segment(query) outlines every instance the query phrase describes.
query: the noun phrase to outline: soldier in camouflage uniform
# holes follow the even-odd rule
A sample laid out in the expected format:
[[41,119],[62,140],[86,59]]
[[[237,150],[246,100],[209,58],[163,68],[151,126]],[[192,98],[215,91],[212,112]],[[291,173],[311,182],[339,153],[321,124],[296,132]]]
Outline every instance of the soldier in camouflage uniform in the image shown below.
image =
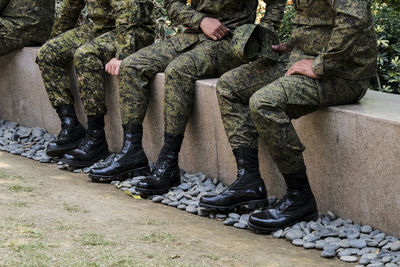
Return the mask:
[[[194,85],[196,80],[202,78],[217,77],[227,71],[245,63],[231,52],[231,34],[238,27],[245,24],[253,24],[255,20],[258,1],[254,0],[245,1],[237,0],[192,0],[191,5],[187,5],[186,0],[165,0],[164,4],[169,16],[174,23],[189,27],[184,34],[179,34],[167,40],[155,44],[139,51],[124,60],[121,66],[120,77],[120,101],[123,124],[126,131],[141,131],[144,117],[147,109],[149,90],[149,80],[158,72],[165,72],[165,98],[164,117],[165,125],[164,144],[154,169],[148,176],[137,185],[137,190],[144,194],[154,194],[168,191],[170,187],[180,182],[180,173],[178,165],[178,157],[187,121],[193,107],[195,94]],[[131,162],[143,162],[144,153],[136,154],[137,148],[131,145],[129,137],[126,141],[119,160],[104,169],[93,170],[90,176],[95,177],[112,178],[126,173],[135,171],[135,165]],[[262,20],[261,25],[273,29],[279,28],[286,0],[267,0],[267,12]],[[137,134],[135,143],[141,144],[141,135]]]
[[53,23],[55,4],[55,0],[0,0],[0,56],[8,53],[14,50],[23,48],[25,46],[41,45],[48,40]]
[[[304,147],[290,121],[323,107],[353,103],[362,98],[376,72],[377,47],[371,10],[371,0],[294,0],[296,15],[293,21],[294,28],[290,45],[282,44],[273,47],[283,53],[278,63],[272,64],[267,60],[259,60],[233,70],[222,76],[217,85],[218,97],[224,126],[235,155],[241,153],[245,155],[244,171],[248,177],[259,176],[257,152],[257,140],[258,134],[267,145],[271,155],[284,177],[287,187],[287,193],[274,208],[250,215],[249,225],[252,229],[269,232],[292,225],[299,221],[316,219],[318,215],[317,206],[308,181],[303,155]],[[253,178],[241,183],[243,190],[228,190],[214,197],[203,197],[200,204],[207,206],[228,207],[238,202],[243,191],[257,193],[261,185]]]
[[[104,116],[106,112],[104,85],[105,70],[109,73],[115,75],[115,67],[124,58],[143,47],[152,44],[154,40],[155,23],[152,15],[153,7],[151,0],[102,0],[98,1],[64,0],[60,8],[60,12],[52,31],[53,39],[49,40],[39,51],[37,59],[51,104],[58,111],[62,124],[62,129],[57,139],[49,143],[46,153],[52,156],[64,156],[63,161],[70,165],[83,167],[91,165],[108,154],[108,147],[104,131]],[[71,91],[70,62],[73,62],[76,71],[78,87],[88,118],[88,128],[86,132],[77,119],[74,109],[74,99]],[[81,26],[75,27],[79,16],[86,4],[86,6],[90,23]]]

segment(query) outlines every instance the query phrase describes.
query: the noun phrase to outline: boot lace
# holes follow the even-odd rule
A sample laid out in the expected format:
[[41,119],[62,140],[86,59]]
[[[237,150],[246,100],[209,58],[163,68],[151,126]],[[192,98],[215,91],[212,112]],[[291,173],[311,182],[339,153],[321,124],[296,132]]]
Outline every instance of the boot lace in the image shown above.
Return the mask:
[[276,209],[280,211],[284,211],[285,210],[292,204],[293,200],[291,198],[291,194],[289,191],[283,196],[284,197],[280,200],[275,204],[274,204],[272,208]]

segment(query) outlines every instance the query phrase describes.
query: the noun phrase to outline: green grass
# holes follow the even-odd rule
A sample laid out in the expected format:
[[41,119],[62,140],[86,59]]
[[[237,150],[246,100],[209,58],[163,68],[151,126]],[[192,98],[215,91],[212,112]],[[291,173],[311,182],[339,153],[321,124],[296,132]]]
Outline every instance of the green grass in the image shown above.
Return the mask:
[[105,239],[104,235],[96,233],[84,233],[79,241],[80,241],[81,244],[85,246],[106,246],[114,244],[115,243],[110,241],[106,239]]
[[26,207],[28,203],[29,202],[21,201],[15,201],[11,204],[15,207]]
[[152,233],[142,236],[141,240],[152,243],[173,243],[177,241],[177,238],[173,235],[169,233],[163,232],[152,232]]
[[15,185],[11,185],[8,187],[10,191],[15,192],[32,192],[34,188],[30,186],[25,186],[14,184]]

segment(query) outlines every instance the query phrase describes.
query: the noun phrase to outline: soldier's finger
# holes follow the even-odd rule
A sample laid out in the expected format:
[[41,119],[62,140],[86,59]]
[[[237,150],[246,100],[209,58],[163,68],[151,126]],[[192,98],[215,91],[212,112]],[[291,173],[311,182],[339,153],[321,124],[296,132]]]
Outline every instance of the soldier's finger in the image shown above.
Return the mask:
[[118,76],[119,74],[119,70],[120,66],[118,65],[117,64],[115,71],[115,75]]
[[108,74],[109,70],[109,64],[108,62],[105,66],[105,70]]

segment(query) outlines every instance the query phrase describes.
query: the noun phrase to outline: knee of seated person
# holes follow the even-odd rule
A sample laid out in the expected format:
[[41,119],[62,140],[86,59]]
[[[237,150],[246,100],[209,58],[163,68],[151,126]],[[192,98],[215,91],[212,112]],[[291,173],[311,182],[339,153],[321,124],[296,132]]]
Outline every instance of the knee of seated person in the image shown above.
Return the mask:
[[84,66],[88,64],[89,63],[88,58],[94,56],[93,50],[94,48],[90,45],[83,45],[76,49],[76,50],[74,54],[74,65],[77,66],[83,65]]
[[273,90],[269,91],[268,85],[267,87],[260,90],[254,93],[249,100],[249,106],[251,114],[256,116],[261,114],[265,112],[266,111],[271,111],[275,109],[279,108],[280,103],[280,99],[276,98],[272,91]]
[[165,74],[165,78],[166,80],[171,79],[182,79],[186,77],[190,76],[190,74],[187,74],[187,70],[191,67],[190,66],[186,66],[182,64],[179,62],[172,61],[167,67],[164,72]]
[[136,65],[136,61],[135,58],[131,57],[126,57],[128,58],[123,59],[120,65],[119,70],[119,76],[130,75],[135,72],[138,68],[139,67],[137,63]]
[[219,78],[217,83],[216,85],[217,95],[218,97],[227,98],[232,98],[234,89],[234,82],[230,76],[229,73],[225,73]]
[[37,54],[36,62],[40,65],[43,64],[47,64],[54,61],[57,55],[57,54],[54,49],[50,44],[46,43],[40,48]]

